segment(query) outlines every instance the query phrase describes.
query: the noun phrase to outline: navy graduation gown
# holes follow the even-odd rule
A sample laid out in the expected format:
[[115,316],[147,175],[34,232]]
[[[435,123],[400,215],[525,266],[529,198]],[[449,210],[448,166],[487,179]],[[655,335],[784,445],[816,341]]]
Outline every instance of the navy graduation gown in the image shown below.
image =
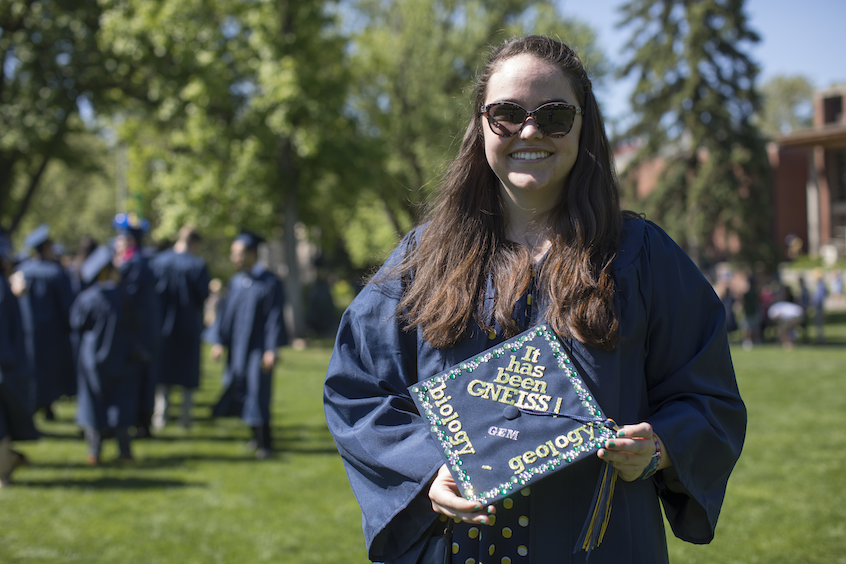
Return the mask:
[[9,435],[12,440],[35,440],[39,435],[32,422],[32,413],[34,389],[31,368],[26,352],[21,314],[17,300],[5,278],[0,274],[0,440]]
[[223,377],[224,392],[213,411],[214,416],[239,416],[250,426],[259,426],[269,423],[272,379],[272,372],[264,372],[261,368],[261,359],[264,352],[270,350],[274,351],[288,342],[283,313],[285,297],[283,287],[278,278],[257,263],[250,272],[238,272],[230,279],[226,298],[221,301],[217,318],[211,331],[210,340],[227,348],[226,366]]
[[27,344],[27,352],[34,370],[36,386],[36,407],[48,406],[63,395],[75,395],[75,370],[70,338],[69,311],[73,298],[70,282],[64,270],[58,262],[32,259],[20,264],[17,270],[23,273],[27,282],[27,292],[19,298]]
[[[133,361],[139,365],[141,384],[139,400],[139,408],[143,414],[151,414],[153,410],[156,380],[155,370],[161,339],[160,333],[161,321],[160,303],[155,294],[155,280],[148,264],[148,259],[142,255],[141,249],[136,249],[133,255],[120,266],[120,287],[122,295],[123,305],[132,336],[132,344],[130,354]],[[147,424],[144,420],[139,424]]]
[[136,421],[140,383],[141,365],[130,362],[134,337],[131,324],[125,310],[120,289],[113,282],[96,283],[78,295],[71,308],[71,324],[81,335],[78,370],[77,421],[81,426],[98,429],[133,426]]
[[158,358],[158,383],[195,388],[199,387],[200,371],[200,345],[203,328],[203,305],[208,296],[209,275],[204,261],[191,253],[178,253],[171,249],[161,253],[149,262],[156,282],[155,290],[161,306],[161,349]]
[[[668,562],[660,500],[676,537],[702,544],[712,540],[729,475],[740,453],[745,434],[746,412],[738,393],[727,341],[724,309],[709,284],[681,249],[657,226],[639,219],[626,220],[624,239],[612,266],[620,315],[620,341],[615,351],[603,351],[568,339],[571,356],[602,409],[621,425],[649,421],[663,441],[674,466],[658,473],[651,481],[618,482],[605,541],[591,553],[591,563]],[[435,350],[414,331],[402,331],[394,314],[402,291],[400,279],[368,284],[344,314],[326,377],[324,397],[327,422],[342,456],[351,486],[362,508],[364,533],[370,559],[377,561],[414,563],[436,516],[427,495],[429,482],[443,462],[425,420],[418,415],[406,388],[504,340],[501,334],[491,341],[478,326],[456,348]],[[528,557],[531,562],[584,562],[584,552],[572,553],[590,506],[601,463],[598,458],[535,483],[531,489],[531,544]],[[411,236],[393,254],[386,267],[397,263],[408,247]]]

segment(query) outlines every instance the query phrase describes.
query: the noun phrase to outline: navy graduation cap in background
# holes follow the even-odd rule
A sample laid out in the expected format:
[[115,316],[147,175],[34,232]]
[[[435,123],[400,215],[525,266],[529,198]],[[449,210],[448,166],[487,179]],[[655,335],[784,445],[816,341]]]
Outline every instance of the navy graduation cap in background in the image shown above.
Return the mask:
[[[408,387],[421,415],[429,421],[431,431],[458,487],[466,499],[491,504],[555,472],[563,471],[594,453],[616,435],[616,424],[607,418],[580,377],[556,334],[547,325],[539,325],[442,373]],[[610,514],[611,499],[617,472],[604,462],[594,500],[594,509],[588,517],[579,542],[587,552],[599,544]]]
[[265,239],[259,235],[249,230],[242,228],[240,233],[234,238],[233,242],[241,242],[248,248],[256,250],[260,243],[265,242]]
[[80,270],[80,277],[84,283],[89,284],[96,279],[100,272],[113,260],[113,252],[110,246],[104,245],[100,245],[89,255],[83,263]]
[[36,249],[41,245],[49,240],[49,234],[50,230],[48,224],[42,224],[26,235],[24,246],[28,249]]

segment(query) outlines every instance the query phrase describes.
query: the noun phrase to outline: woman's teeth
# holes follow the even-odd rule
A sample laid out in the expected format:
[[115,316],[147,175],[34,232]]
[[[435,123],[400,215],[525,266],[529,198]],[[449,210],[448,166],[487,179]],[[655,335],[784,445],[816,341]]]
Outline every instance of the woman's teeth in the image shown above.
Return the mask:
[[517,160],[539,160],[547,157],[551,155],[551,153],[543,151],[521,151],[521,152],[512,153],[511,157]]

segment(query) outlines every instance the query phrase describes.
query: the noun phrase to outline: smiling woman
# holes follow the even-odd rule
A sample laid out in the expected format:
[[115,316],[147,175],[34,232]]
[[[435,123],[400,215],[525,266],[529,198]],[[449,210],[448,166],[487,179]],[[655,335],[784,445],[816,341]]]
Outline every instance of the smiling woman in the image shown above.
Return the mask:
[[[738,393],[727,342],[723,306],[694,264],[657,226],[621,209],[610,148],[591,82],[574,50],[556,40],[535,36],[509,40],[494,51],[477,80],[472,112],[458,157],[451,164],[427,223],[412,231],[344,313],[324,387],[326,416],[362,511],[369,557],[375,561],[464,563],[585,562],[584,547],[594,563],[668,562],[667,547],[660,501],[676,536],[700,544],[712,540],[728,477],[741,450],[747,414]],[[488,435],[470,437],[475,415],[462,409],[460,422],[454,397],[437,388],[439,413],[418,413],[407,389],[542,323],[552,328],[588,389],[582,391],[620,425],[618,434],[568,472],[553,473],[489,506],[462,497],[450,470],[461,476],[491,470],[485,461],[472,459],[462,469],[457,462],[441,463],[444,447],[474,457]],[[546,382],[528,366],[517,375],[501,375],[502,381],[525,390],[519,395],[473,379],[468,394],[489,395],[519,414],[519,403],[533,394],[542,408]],[[621,478],[605,499],[613,499],[613,509],[602,526],[606,540],[600,545],[584,524],[603,461]],[[552,452],[554,442],[512,460],[511,469]],[[438,444],[429,431],[443,425],[453,434]]]

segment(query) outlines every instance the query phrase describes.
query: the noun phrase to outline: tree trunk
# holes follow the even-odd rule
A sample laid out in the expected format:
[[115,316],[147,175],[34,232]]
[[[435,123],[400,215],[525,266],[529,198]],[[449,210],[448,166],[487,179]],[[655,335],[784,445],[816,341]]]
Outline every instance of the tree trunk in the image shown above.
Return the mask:
[[295,162],[292,148],[288,139],[279,136],[278,141],[277,170],[280,184],[285,193],[282,215],[282,220],[284,232],[283,244],[287,273],[285,284],[287,302],[286,306],[290,312],[290,334],[292,338],[303,338],[306,331],[303,293],[300,269],[297,252],[298,243],[296,229],[298,221],[298,211],[297,200],[299,177]]

